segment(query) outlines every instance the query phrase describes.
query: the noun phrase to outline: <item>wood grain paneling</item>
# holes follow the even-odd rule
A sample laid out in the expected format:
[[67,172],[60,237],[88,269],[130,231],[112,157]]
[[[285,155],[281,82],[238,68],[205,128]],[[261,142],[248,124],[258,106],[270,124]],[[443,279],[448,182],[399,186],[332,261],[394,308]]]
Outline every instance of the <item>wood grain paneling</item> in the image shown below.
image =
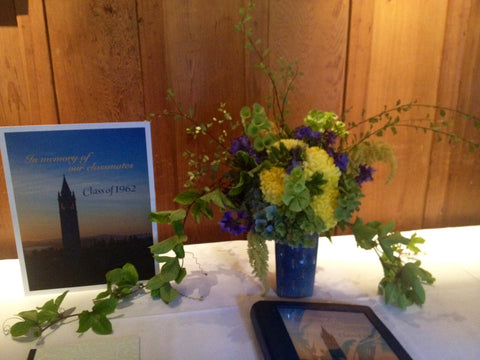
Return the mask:
[[[165,101],[166,89],[172,88],[186,108],[194,106],[197,119],[204,123],[216,115],[219,102],[226,102],[228,111],[235,117],[242,105],[265,101],[270,92],[263,76],[252,67],[259,60],[244,48],[244,35],[233,30],[233,25],[238,22],[238,9],[247,0],[209,0],[207,7],[204,0],[47,0],[16,0],[23,12],[15,16],[15,26],[0,26],[0,125],[14,125],[92,122],[137,121],[147,119],[150,113],[160,114],[169,104]],[[395,0],[363,1],[331,0],[320,1],[296,0],[258,1],[251,26],[255,33],[271,51],[269,66],[278,66],[277,57],[284,57],[288,62],[297,60],[304,75],[297,79],[295,92],[290,97],[290,125],[300,124],[307,111],[312,108],[338,112],[350,107],[349,120],[359,120],[363,108],[370,116],[399,99],[446,105],[480,116],[479,22],[480,8],[478,1],[428,0],[420,2]],[[385,140],[394,143],[399,163],[399,172],[391,184],[383,186],[388,171],[381,166],[375,175],[376,182],[365,185],[366,196],[361,213],[365,219],[396,220],[398,229],[480,223],[480,203],[479,156],[466,154],[464,146],[437,142],[429,135],[414,136],[406,131]],[[187,166],[181,154],[186,147],[198,154],[208,149],[208,141],[193,142],[185,133],[187,123],[157,117],[151,122],[157,206],[161,210],[173,208],[172,197],[183,188]],[[0,181],[0,258],[16,256],[5,184],[3,176]],[[194,242],[226,239],[213,221],[196,226],[188,224]],[[470,134],[473,130],[464,123],[455,123],[456,132]],[[163,236],[169,230],[159,230]]]
[[[364,108],[368,117],[374,115],[387,106],[392,106],[400,98],[404,103],[415,99],[421,103],[435,103],[438,89],[448,1],[405,2],[397,1],[377,1],[372,4],[353,4],[352,11],[351,35],[349,46],[353,61],[348,62],[348,72],[346,108],[355,107],[348,120],[358,120],[359,110]],[[360,213],[364,219],[376,219],[384,221],[394,218],[399,229],[420,228],[423,222],[424,203],[427,187],[429,156],[432,143],[432,136],[419,134],[401,128],[396,136],[388,134],[382,139],[393,144],[398,162],[398,172],[392,183],[384,186],[389,170],[380,165],[374,176],[376,182],[364,184],[365,196]],[[412,117],[418,116],[412,112]],[[428,12],[429,17],[423,16]]]
[[144,119],[144,108],[138,32],[135,0],[74,0],[68,1],[55,0],[45,2],[56,95],[61,123],[77,123],[127,121],[138,121]]
[[[20,12],[16,19],[17,27],[0,27],[0,59],[2,66],[0,66],[0,125],[27,125],[56,123],[58,122],[52,77],[52,71],[49,53],[44,12],[42,1],[29,2],[28,11],[24,11],[25,1],[12,1]],[[0,258],[9,257],[16,257],[14,236],[2,164],[0,160]],[[0,10],[3,10],[4,1],[1,3]]]
[[[478,224],[480,219],[479,205],[480,201],[480,157],[476,154],[469,153],[467,144],[451,144],[438,142],[433,145],[430,164],[429,185],[425,205],[426,203],[424,227],[437,227],[446,224],[453,226],[459,225]],[[471,114],[480,115],[480,102],[478,98],[480,91],[480,24],[478,20],[480,16],[480,3],[476,1],[466,1],[462,2],[450,2],[448,14],[442,69],[442,75],[439,87],[438,102],[447,104],[453,108],[457,108]],[[471,123],[464,121],[455,121],[454,126],[455,132],[467,138],[480,141],[480,134]],[[455,47],[458,51],[450,51]]]
[[305,0],[293,2],[286,0],[271,2],[269,37],[269,44],[272,59],[283,58],[290,62],[297,61],[300,69],[305,74],[299,77],[295,83],[295,90],[290,97],[290,104],[291,115],[288,120],[292,127],[303,124],[303,120],[308,111],[314,108],[341,113],[342,109],[345,80],[346,53],[348,26],[349,2],[344,0],[326,1],[311,1]]

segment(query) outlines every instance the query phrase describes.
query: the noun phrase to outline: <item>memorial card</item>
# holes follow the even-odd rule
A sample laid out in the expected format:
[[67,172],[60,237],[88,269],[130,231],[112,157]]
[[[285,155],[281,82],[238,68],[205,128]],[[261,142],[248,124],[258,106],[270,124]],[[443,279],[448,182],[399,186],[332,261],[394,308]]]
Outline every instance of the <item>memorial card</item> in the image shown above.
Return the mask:
[[148,279],[155,274],[155,264],[148,248],[156,241],[156,228],[149,220],[149,214],[155,206],[150,129],[148,122],[31,126],[8,127],[0,128],[0,142],[18,255],[21,265],[25,291],[30,292],[105,284],[105,272],[129,262],[138,269],[140,279]]

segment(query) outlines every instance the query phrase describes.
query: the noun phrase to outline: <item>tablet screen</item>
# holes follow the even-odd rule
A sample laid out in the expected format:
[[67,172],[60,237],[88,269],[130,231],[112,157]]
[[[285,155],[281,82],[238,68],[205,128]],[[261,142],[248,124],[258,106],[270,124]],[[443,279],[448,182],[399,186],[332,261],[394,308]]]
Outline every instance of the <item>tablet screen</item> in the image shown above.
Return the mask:
[[296,351],[300,359],[331,359],[335,360],[346,359],[370,359],[393,360],[398,358],[372,323],[363,312],[308,309],[281,305],[277,307],[283,322],[294,345]]

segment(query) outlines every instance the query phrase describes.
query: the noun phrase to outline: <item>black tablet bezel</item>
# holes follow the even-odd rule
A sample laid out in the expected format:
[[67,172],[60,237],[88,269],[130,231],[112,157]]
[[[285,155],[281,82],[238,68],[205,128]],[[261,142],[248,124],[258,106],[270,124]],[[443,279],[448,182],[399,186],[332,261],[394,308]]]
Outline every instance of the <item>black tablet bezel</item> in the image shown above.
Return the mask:
[[395,354],[401,360],[412,360],[410,356],[389,330],[368,306],[346,304],[287,301],[274,301],[265,300],[256,302],[252,307],[250,314],[254,329],[265,359],[277,360],[282,359],[294,360],[299,358],[280,314],[278,308],[282,306],[290,308],[297,308],[306,310],[329,311],[352,312],[364,314],[376,329]]

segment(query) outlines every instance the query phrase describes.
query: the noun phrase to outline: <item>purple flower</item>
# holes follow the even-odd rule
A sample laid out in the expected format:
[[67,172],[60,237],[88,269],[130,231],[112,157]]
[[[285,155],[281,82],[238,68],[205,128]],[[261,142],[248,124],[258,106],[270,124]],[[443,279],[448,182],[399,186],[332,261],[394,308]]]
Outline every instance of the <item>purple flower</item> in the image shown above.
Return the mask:
[[336,144],[337,135],[335,132],[331,131],[327,131],[325,134],[324,139],[325,137],[325,148],[332,147]]
[[334,162],[337,167],[342,171],[340,172],[345,172],[348,164],[349,162],[348,154],[346,153],[339,153],[334,155]]
[[293,137],[295,139],[302,140],[306,142],[311,145],[316,145],[320,142],[322,135],[322,133],[317,131],[313,131],[312,127],[306,126],[301,126],[297,128],[296,127]]
[[250,230],[250,225],[248,219],[248,215],[240,211],[236,213],[238,217],[234,218],[234,211],[226,211],[223,216],[219,223],[222,231],[230,232],[232,234],[236,236],[241,234],[246,231]]
[[293,147],[290,151],[291,156],[292,154],[292,159],[290,163],[287,167],[286,170],[287,174],[290,174],[293,169],[298,166],[302,166],[302,153],[303,149],[299,146],[294,148]]
[[373,174],[376,170],[371,167],[367,165],[361,165],[359,169],[360,171],[360,173],[356,178],[357,183],[361,186],[364,182],[373,181]]
[[245,151],[247,154],[252,155],[253,151],[249,140],[247,136],[243,135],[233,140],[230,148],[229,151],[230,154],[234,155],[239,151]]

